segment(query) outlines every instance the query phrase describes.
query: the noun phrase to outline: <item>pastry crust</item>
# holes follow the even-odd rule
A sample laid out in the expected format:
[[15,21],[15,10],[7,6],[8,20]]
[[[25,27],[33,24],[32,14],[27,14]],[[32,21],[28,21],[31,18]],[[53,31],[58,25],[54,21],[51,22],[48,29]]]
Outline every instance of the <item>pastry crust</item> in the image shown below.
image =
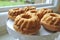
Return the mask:
[[15,20],[14,25],[14,29],[19,32],[23,34],[32,34],[30,35],[35,34],[39,31],[40,27],[40,23],[38,17],[36,15],[24,14],[20,14],[22,15],[18,15]]
[[34,15],[38,16],[36,15],[37,11],[38,10],[30,10],[25,13],[27,14]]
[[46,13],[53,13],[53,10],[51,9],[45,8],[41,8],[41,9],[36,12],[38,13],[36,13],[40,20]]
[[24,9],[26,12],[30,10],[36,10],[36,7],[32,6],[26,6],[28,7],[24,7]]
[[15,9],[10,9],[8,13],[8,18],[14,20],[16,17],[17,16],[25,12],[22,8],[13,8]]
[[38,17],[40,21],[41,19],[45,14],[49,13],[53,13],[53,10],[51,9],[46,8],[42,8],[39,10],[34,9],[36,10],[30,10],[25,13],[33,15],[32,14],[39,16]]
[[56,13],[49,13],[45,14],[41,20],[41,23],[44,27],[45,28],[50,31],[54,32],[55,31],[60,31],[60,15]]

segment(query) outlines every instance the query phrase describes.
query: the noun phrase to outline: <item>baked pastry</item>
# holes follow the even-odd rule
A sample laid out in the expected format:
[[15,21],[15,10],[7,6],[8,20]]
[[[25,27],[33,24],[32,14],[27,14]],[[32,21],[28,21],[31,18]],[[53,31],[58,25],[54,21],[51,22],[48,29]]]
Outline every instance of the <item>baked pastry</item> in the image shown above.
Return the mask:
[[34,9],[36,10],[31,10],[27,11],[27,14],[33,14],[37,15],[40,20],[41,20],[42,17],[47,13],[53,13],[53,10],[51,9],[45,8],[43,8],[39,10]]
[[30,10],[26,12],[26,14],[30,14],[33,15],[31,14],[36,15],[37,11],[38,10]]
[[41,23],[44,27],[46,29],[49,31],[53,32],[60,31],[60,15],[56,13],[48,13],[46,14],[45,14],[41,20]]
[[25,12],[22,8],[13,8],[15,9],[10,9],[8,13],[8,18],[12,19],[13,21],[16,17],[17,16],[20,14],[21,14]]
[[26,6],[28,7],[24,7],[24,9],[26,12],[30,10],[35,10],[37,9],[33,6]]
[[40,20],[46,13],[53,13],[53,10],[51,9],[45,8],[41,8],[41,9],[36,12],[38,13],[36,13]]
[[30,35],[34,34],[37,34],[40,28],[40,25],[38,17],[35,15],[24,14],[20,14],[22,15],[19,15],[15,18],[14,27],[15,30],[23,34],[32,34]]

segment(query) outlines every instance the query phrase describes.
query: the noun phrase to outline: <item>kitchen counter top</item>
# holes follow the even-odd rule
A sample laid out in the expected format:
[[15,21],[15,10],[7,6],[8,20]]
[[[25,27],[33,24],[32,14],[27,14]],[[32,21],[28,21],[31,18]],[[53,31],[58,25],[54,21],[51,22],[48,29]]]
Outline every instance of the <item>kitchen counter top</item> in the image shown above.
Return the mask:
[[16,40],[12,37],[7,33],[6,33],[2,35],[0,35],[0,40]]
[[[16,40],[14,38],[7,33],[0,35],[0,40]],[[59,40],[60,40],[60,38],[56,39]],[[50,40],[52,38],[48,39],[50,38],[47,39]],[[40,40],[44,40],[46,39],[42,39]]]

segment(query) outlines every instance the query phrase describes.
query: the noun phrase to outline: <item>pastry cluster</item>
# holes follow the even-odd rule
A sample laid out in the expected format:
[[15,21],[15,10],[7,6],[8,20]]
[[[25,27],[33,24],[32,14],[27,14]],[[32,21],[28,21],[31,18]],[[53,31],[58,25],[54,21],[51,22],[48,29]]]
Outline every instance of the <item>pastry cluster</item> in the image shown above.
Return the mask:
[[42,24],[44,28],[48,30],[53,32],[58,31],[60,31],[60,15],[56,13],[55,12],[54,14],[52,9],[44,8],[42,8],[38,10],[37,11],[36,7],[30,6],[29,6],[22,8],[18,8],[10,9],[8,13],[8,18],[12,20],[14,20],[14,29],[19,32],[23,34],[32,34],[30,35],[35,34],[37,34],[41,27]]

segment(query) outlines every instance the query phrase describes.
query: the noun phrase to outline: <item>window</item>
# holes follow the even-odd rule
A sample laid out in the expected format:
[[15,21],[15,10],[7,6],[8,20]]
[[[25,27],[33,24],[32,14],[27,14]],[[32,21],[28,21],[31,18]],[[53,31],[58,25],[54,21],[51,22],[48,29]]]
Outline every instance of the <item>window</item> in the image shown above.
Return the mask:
[[19,7],[29,6],[33,6],[37,7],[37,9],[41,8],[42,7],[49,7],[49,8],[54,7],[52,8],[53,10],[55,5],[56,8],[57,4],[57,2],[60,0],[0,0],[0,12],[5,12],[12,8]]
[[3,6],[10,6],[19,5],[30,4],[36,4],[41,3],[45,3],[46,0],[0,0],[0,4],[1,8]]

